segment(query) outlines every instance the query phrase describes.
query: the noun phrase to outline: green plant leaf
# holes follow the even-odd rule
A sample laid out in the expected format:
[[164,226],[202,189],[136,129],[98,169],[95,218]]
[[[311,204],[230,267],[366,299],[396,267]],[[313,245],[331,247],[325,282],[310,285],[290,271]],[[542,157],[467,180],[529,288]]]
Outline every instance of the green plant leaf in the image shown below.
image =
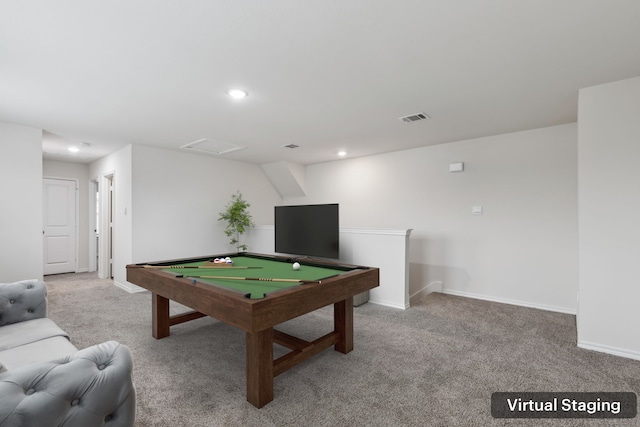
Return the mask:
[[230,244],[235,246],[239,250],[246,251],[248,247],[246,244],[240,244],[240,236],[245,232],[247,228],[255,226],[251,215],[248,210],[250,204],[242,198],[242,194],[238,191],[231,196],[231,200],[227,203],[225,211],[219,213],[218,221],[224,221],[228,222],[224,231],[226,236],[231,238],[229,242]]

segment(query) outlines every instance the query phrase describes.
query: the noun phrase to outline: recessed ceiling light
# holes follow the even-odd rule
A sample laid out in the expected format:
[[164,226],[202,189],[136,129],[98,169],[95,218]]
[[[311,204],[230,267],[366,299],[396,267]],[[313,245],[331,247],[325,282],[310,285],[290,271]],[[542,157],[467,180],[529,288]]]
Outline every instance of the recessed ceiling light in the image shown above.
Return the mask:
[[338,156],[343,157],[347,155],[347,152],[345,151],[340,151],[336,154],[338,154]]
[[247,92],[241,89],[229,89],[227,92],[228,95],[235,99],[241,99],[247,96],[248,94]]
[[78,147],[74,146],[70,146],[69,148],[68,146],[68,151],[73,152],[71,153],[76,153],[80,151],[80,149]]

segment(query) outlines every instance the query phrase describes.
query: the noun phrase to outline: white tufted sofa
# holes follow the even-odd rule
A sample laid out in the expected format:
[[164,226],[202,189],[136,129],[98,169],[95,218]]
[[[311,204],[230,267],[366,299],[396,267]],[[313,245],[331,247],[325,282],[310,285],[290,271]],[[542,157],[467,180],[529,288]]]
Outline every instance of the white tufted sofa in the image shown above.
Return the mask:
[[70,342],[66,333],[46,316],[46,283],[36,280],[26,280],[8,284],[0,283],[0,427],[100,427],[133,426],[135,418],[135,391],[132,379],[132,357],[129,348],[114,341],[109,341],[78,351]]

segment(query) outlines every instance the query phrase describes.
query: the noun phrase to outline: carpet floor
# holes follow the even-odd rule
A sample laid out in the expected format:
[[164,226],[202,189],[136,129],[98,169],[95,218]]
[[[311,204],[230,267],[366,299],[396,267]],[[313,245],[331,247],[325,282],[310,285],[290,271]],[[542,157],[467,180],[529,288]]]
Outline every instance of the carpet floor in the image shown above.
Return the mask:
[[[90,273],[45,276],[49,289],[49,316],[70,334],[72,342],[80,349],[108,340],[120,341],[131,349],[134,359],[134,378],[137,394],[137,426],[197,427],[202,426],[606,426],[640,426],[639,418],[618,420],[552,419],[494,419],[491,415],[491,394],[496,391],[625,391],[640,394],[640,361],[577,348],[575,316],[436,293],[429,294],[404,311],[368,303],[354,309],[355,327],[355,350],[346,355],[328,349],[274,379],[274,400],[261,409],[254,408],[245,398],[245,334],[212,318],[204,318],[172,327],[171,336],[161,340],[151,338],[151,300],[149,292],[131,294]],[[317,338],[332,329],[332,308],[327,307],[280,325],[279,330],[310,340]],[[184,307],[172,303],[172,313],[184,311]],[[276,346],[273,351],[278,355],[284,351]]]

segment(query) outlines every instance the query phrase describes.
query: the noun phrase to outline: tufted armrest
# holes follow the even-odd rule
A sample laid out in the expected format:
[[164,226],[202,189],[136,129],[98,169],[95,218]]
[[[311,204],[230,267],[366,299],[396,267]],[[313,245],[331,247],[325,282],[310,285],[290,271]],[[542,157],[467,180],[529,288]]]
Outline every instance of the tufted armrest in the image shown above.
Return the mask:
[[34,279],[8,283],[0,283],[0,326],[11,324],[34,319],[46,317],[47,309],[47,288],[45,282]]
[[45,362],[29,365],[0,374],[0,427],[85,427],[89,426],[130,427],[134,425],[135,417],[135,392],[132,380],[132,355],[127,347],[114,341],[110,341],[81,350],[76,353],[53,362]]

